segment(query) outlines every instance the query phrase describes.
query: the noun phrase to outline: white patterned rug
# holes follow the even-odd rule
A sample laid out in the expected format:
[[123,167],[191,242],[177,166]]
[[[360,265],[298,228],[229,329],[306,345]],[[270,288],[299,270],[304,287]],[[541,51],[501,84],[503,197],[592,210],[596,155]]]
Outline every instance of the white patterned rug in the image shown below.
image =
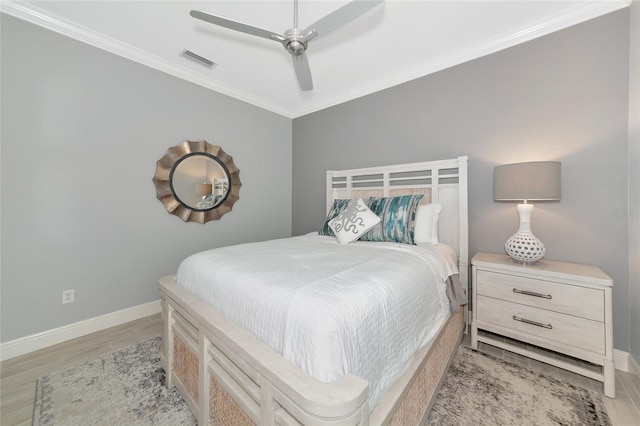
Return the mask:
[[[196,425],[195,419],[175,388],[169,391],[164,387],[164,372],[160,366],[160,338],[156,337],[101,356],[96,359],[60,372],[56,372],[40,378],[37,383],[33,425],[83,425]],[[428,423],[432,425],[537,425],[611,425],[599,394],[558,381],[509,363],[460,347],[431,411]]]
[[124,426],[143,425],[195,425],[196,421],[188,407],[175,387],[169,391],[164,385],[165,374],[160,364],[161,337],[153,337],[119,350],[102,355],[96,359],[65,370],[44,376],[38,380],[36,388],[36,398],[34,406],[33,425],[54,425],[75,426],[104,425]]
[[511,363],[474,351],[467,347],[459,346],[457,354],[449,370],[429,416],[428,424],[441,426],[512,425],[524,426],[553,425],[607,426],[611,424],[603,404],[601,394],[560,381]]

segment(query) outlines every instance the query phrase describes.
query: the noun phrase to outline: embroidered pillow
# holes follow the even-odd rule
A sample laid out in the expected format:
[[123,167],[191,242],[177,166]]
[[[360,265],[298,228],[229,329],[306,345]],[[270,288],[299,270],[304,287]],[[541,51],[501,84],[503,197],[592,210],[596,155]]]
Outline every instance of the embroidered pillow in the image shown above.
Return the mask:
[[395,242],[414,245],[414,228],[415,212],[417,207],[424,195],[421,194],[381,198],[371,197],[368,204],[370,209],[381,218],[381,222],[373,228],[360,239],[363,241],[382,241]]
[[319,230],[319,235],[334,236],[333,230],[329,227],[329,221],[334,218],[343,211],[346,207],[350,200],[351,199],[335,199],[323,225],[320,231]]
[[414,241],[417,243],[423,243],[438,244],[439,241],[438,236],[438,222],[442,206],[436,202],[424,205],[418,205],[416,212],[415,218]]
[[350,201],[345,209],[333,219],[329,221],[329,226],[333,231],[337,239],[340,244],[346,244],[355,241],[380,222],[381,219],[370,210],[362,199],[359,199]]

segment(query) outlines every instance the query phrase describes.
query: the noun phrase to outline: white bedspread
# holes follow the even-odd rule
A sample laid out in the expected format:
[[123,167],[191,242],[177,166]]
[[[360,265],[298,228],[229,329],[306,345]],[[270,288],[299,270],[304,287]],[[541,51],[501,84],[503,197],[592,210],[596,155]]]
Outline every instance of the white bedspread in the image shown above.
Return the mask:
[[374,408],[379,398],[407,367],[414,352],[433,337],[449,313],[445,284],[446,277],[457,271],[454,252],[445,246],[413,246],[391,243],[358,242],[340,245],[333,237],[310,235],[220,248],[192,255],[182,262],[177,272],[177,283],[210,304],[219,312],[247,330],[312,376],[324,382],[335,381],[350,372],[370,382],[370,407]]

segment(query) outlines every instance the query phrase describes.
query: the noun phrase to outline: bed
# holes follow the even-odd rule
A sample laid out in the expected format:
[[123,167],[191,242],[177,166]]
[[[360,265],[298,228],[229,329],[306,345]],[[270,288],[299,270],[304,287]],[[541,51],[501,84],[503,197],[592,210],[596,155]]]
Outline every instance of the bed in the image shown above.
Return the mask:
[[[177,387],[200,424],[224,425],[319,424],[341,425],[418,424],[425,420],[438,388],[466,328],[468,313],[466,306],[451,308],[450,292],[442,296],[455,277],[466,293],[468,280],[467,157],[399,165],[327,172],[327,214],[331,213],[338,200],[366,200],[370,197],[413,197],[422,205],[439,205],[438,244],[409,245],[365,240],[342,245],[333,237],[315,233],[284,239],[217,249],[188,256],[175,274],[160,279],[163,325],[162,365],[166,373],[166,387]],[[410,272],[394,272],[393,262],[402,262]],[[319,299],[332,309],[318,313]],[[280,260],[298,265],[290,271]],[[415,322],[432,324],[428,329],[415,326]],[[363,325],[350,333],[345,325]],[[433,285],[415,285],[426,281],[435,276]],[[262,287],[268,277],[276,285]],[[385,319],[375,321],[377,308]],[[412,276],[405,284],[401,275]],[[365,277],[365,269],[375,278]],[[370,324],[382,324],[378,330]],[[334,287],[341,288],[338,297]]]

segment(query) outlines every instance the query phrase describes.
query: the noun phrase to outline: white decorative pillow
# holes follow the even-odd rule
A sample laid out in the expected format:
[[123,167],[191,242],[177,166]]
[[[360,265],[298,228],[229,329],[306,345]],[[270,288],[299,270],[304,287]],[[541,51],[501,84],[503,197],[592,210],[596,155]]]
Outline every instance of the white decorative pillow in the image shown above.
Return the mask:
[[355,241],[380,222],[380,218],[368,208],[367,204],[361,199],[350,200],[345,209],[333,219],[329,221],[329,225],[340,244],[346,244]]
[[424,205],[419,205],[416,211],[414,234],[414,241],[417,243],[423,243],[438,244],[438,222],[442,206],[436,202]]

